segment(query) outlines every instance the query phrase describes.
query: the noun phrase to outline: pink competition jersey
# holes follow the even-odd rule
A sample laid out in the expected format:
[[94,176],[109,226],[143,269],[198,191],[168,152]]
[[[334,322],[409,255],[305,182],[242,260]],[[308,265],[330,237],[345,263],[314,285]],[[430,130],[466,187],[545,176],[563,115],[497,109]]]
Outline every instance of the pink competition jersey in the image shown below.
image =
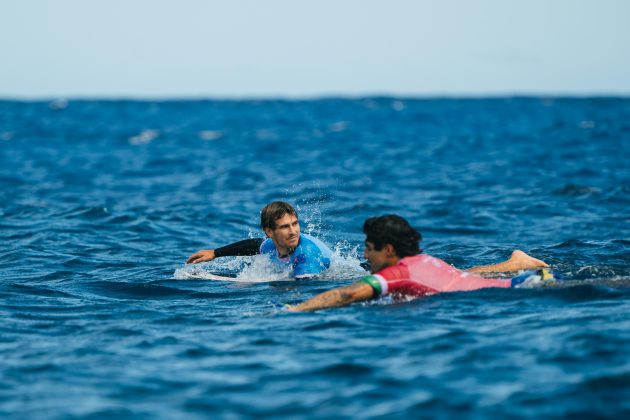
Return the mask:
[[[397,265],[386,268],[364,280],[374,287],[379,296],[384,296],[388,294],[420,296],[442,292],[465,291],[493,287],[509,288],[512,280],[506,279],[487,279],[477,275],[461,271],[441,260],[426,254],[402,258]],[[380,291],[376,284],[374,279],[378,280]]]

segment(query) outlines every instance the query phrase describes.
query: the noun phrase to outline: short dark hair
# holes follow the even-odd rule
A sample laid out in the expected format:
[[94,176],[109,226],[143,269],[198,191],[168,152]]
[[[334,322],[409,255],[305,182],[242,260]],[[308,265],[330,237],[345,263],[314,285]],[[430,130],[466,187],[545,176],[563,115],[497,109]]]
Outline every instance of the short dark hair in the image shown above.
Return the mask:
[[419,231],[415,229],[403,218],[397,215],[386,215],[382,216],[368,218],[364,223],[363,230],[366,235],[366,241],[373,243],[376,250],[379,251],[387,244],[391,244],[394,248],[397,256],[401,258],[418,254],[422,252],[419,246],[422,237]]
[[280,201],[275,201],[265,206],[261,211],[261,227],[264,231],[266,228],[275,229],[276,227],[276,220],[282,217],[286,214],[294,215],[297,219],[297,213],[295,209],[288,203]]

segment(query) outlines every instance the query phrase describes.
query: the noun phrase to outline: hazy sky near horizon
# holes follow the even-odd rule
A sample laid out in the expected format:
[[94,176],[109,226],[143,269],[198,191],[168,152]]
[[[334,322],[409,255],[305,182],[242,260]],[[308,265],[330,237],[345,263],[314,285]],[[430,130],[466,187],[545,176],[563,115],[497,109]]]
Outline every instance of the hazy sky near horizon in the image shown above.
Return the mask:
[[287,0],[180,0],[174,1],[150,0],[22,0],[0,2],[0,98],[103,97],[288,97],[390,95],[402,96],[543,94],[582,95],[597,94],[630,95],[630,0],[336,0],[303,1]]

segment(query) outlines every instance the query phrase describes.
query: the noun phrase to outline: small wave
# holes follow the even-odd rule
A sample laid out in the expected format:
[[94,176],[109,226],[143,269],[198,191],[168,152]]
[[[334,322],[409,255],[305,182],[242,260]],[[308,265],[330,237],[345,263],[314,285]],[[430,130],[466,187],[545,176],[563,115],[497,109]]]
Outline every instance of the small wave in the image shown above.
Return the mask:
[[[552,265],[554,271],[562,275],[569,280],[609,280],[630,278],[630,269],[623,255],[615,255],[606,250],[600,251],[603,259],[607,259],[606,264],[600,264],[597,257],[585,257],[583,252],[574,250],[569,250],[563,257],[557,258],[554,262],[550,259],[546,260]],[[575,261],[576,258],[582,258],[586,261]],[[595,254],[594,250],[588,250],[589,253]]]
[[110,215],[107,208],[98,206],[94,207],[78,206],[78,207],[71,209],[55,215],[55,216],[60,217],[66,219],[83,218],[90,219],[99,219]]
[[570,239],[550,246],[549,248],[554,249],[558,248],[561,249],[586,248],[594,248],[599,246],[599,244],[593,243],[589,241],[585,241],[576,239]]
[[373,372],[373,368],[366,364],[350,363],[339,363],[331,365],[309,372],[310,375],[317,375],[321,374],[326,375],[331,375],[347,377],[348,376],[358,376],[369,375]]
[[623,267],[608,265],[591,265],[578,268],[574,271],[567,272],[568,275],[575,279],[599,279],[608,281],[612,281],[616,280],[621,281],[630,279],[630,267]]
[[565,196],[585,196],[593,194],[598,194],[602,191],[598,188],[588,186],[584,186],[573,184],[567,184],[565,186],[555,190],[553,192],[554,195]]
[[108,335],[112,335],[116,337],[128,337],[141,336],[145,335],[144,332],[137,330],[121,327],[112,327],[103,331],[102,333]]
[[556,299],[566,302],[574,303],[626,299],[628,298],[628,291],[624,288],[610,287],[606,281],[593,281],[589,282],[567,282],[556,286],[542,288],[552,290],[537,290],[541,293],[545,293],[544,297]]
[[149,144],[159,136],[159,131],[151,129],[146,129],[137,135],[128,138],[129,144],[134,145],[142,145]]
[[212,141],[217,140],[223,137],[223,132],[216,130],[201,130],[203,131],[199,131],[198,135],[199,139],[206,141]]
[[353,328],[357,327],[357,324],[346,321],[332,320],[333,321],[321,322],[317,322],[319,323],[308,325],[301,330],[305,332],[314,331],[335,330]]
[[189,348],[179,353],[178,356],[183,358],[202,359],[214,355],[215,353],[214,351],[206,347],[201,345],[197,345],[196,347]]
[[73,298],[77,296],[61,291],[52,289],[48,287],[42,286],[35,286],[19,284],[12,284],[5,288],[8,290],[20,294],[26,294],[30,295],[47,297],[66,298]]
[[450,227],[444,226],[442,227],[423,227],[423,232],[429,232],[438,234],[459,235],[493,235],[497,234],[497,231],[492,229],[484,229],[465,227]]
[[586,388],[587,390],[596,392],[602,389],[624,389],[630,381],[630,373],[627,366],[625,368],[619,369],[622,371],[606,373],[593,377],[583,382],[580,386]]
[[88,290],[101,296],[117,299],[158,299],[181,298],[206,298],[210,299],[230,297],[234,294],[225,292],[202,292],[191,290],[181,289],[149,283],[130,283],[106,281],[98,281],[85,284],[83,287]]
[[328,131],[333,133],[342,132],[346,130],[350,124],[346,121],[339,121],[334,123],[333,123],[328,126]]

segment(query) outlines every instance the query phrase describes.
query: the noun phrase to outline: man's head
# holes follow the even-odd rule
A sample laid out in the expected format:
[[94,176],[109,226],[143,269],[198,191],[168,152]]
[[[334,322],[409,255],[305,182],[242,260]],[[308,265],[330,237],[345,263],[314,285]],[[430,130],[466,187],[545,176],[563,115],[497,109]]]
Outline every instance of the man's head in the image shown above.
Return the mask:
[[364,256],[369,260],[372,273],[375,273],[389,266],[396,264],[402,258],[415,255],[420,253],[419,243],[422,238],[420,233],[409,225],[407,221],[401,217],[396,215],[386,215],[384,216],[368,218],[364,223],[363,230],[366,235],[365,245],[366,245]]
[[296,210],[289,204],[285,202],[277,201],[265,206],[261,211],[261,226],[267,236],[271,238],[276,246],[280,254],[286,254],[296,247],[299,243],[300,227],[298,221]]

